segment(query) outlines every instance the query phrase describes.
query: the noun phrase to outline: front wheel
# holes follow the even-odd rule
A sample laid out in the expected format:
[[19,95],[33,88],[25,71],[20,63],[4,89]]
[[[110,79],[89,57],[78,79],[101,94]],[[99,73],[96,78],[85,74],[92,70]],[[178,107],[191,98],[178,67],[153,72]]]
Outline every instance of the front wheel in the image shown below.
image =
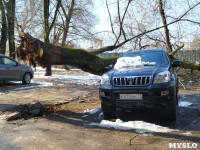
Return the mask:
[[101,103],[102,112],[103,112],[105,118],[114,117],[116,112],[116,107],[112,105],[108,105]]
[[176,100],[177,102],[175,95],[174,97],[170,103],[164,108],[164,116],[166,120],[171,122],[176,120],[177,110],[177,106],[176,102],[177,104]]
[[23,77],[22,82],[24,84],[29,84],[31,81],[31,77],[30,73],[25,73]]

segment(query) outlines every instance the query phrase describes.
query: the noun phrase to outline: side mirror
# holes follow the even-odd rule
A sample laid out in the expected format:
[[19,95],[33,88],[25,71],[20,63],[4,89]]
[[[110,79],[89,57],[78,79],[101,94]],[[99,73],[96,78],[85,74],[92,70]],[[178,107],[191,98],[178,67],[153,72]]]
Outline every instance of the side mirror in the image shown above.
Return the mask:
[[172,63],[172,67],[180,67],[181,63],[180,60],[174,60]]
[[113,69],[113,64],[112,64],[108,66],[108,69],[111,70]]

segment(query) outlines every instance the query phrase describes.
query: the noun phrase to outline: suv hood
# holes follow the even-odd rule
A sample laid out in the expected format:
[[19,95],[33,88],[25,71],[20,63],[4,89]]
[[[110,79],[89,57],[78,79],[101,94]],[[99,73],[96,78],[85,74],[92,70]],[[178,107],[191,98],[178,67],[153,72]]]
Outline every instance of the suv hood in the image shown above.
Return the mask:
[[112,74],[112,77],[116,77],[129,76],[152,76],[164,71],[168,71],[169,70],[169,66],[154,66],[152,67],[153,66],[149,67],[135,68],[134,69],[128,70],[114,70],[116,69],[111,70]]

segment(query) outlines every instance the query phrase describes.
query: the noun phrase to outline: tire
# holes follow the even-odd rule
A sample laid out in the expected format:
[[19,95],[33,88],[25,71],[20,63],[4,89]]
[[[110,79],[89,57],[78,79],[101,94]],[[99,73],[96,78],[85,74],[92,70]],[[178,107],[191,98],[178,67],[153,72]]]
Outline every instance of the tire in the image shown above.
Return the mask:
[[22,82],[24,84],[29,84],[31,81],[31,74],[29,73],[25,73],[23,77]]
[[176,96],[174,96],[174,97],[171,101],[164,109],[164,116],[165,120],[170,121],[168,122],[172,122],[176,120],[177,110],[177,103]]
[[101,103],[102,113],[103,111],[104,117],[105,118],[115,117],[116,109],[116,107],[112,105],[108,105]]

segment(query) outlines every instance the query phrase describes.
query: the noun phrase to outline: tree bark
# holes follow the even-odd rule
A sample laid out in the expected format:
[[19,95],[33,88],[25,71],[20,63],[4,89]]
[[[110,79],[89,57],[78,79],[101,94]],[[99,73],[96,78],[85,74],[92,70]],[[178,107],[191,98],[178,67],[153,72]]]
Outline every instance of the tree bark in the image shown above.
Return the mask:
[[15,46],[14,33],[14,29],[15,13],[15,0],[10,0],[6,3],[7,13],[7,23],[8,21],[7,28],[8,34],[9,50],[9,56],[13,58],[15,58]]
[[[49,14],[50,16],[49,11],[49,7],[50,1],[48,0],[44,0],[44,41],[47,45],[49,42],[49,33],[50,35],[49,26]],[[47,63],[46,68],[45,76],[51,76],[52,74],[51,67],[52,66],[48,64]]]
[[6,53],[6,49],[7,35],[7,26],[6,25],[7,23],[6,19],[5,8],[3,4],[2,0],[0,0],[0,4],[1,16],[2,20],[1,18],[2,22],[1,34],[0,45],[0,52],[1,54],[5,54]]
[[49,0],[44,0],[44,41],[45,43],[49,43],[49,2],[50,4]]
[[[49,42],[49,36],[53,26],[55,22],[57,16],[57,12],[58,12],[60,6],[61,0],[57,0],[57,4],[56,9],[54,15],[53,21],[52,22],[50,26],[49,23],[49,15],[50,17],[49,10],[50,0],[44,0],[44,33],[45,31],[44,36],[44,41],[48,46]],[[45,76],[51,76],[52,74],[51,68],[51,64],[47,64],[46,67],[46,71]]]
[[64,13],[66,19],[65,23],[64,34],[63,32],[62,46],[65,46],[66,38],[67,40],[67,35],[69,30],[69,26],[73,13],[75,4],[75,0],[72,0],[71,3],[70,10],[69,8],[68,15],[66,14],[65,9],[61,3],[61,7]]
[[163,7],[163,5],[162,0],[159,0],[159,10],[162,20],[162,21],[164,28],[165,35],[166,45],[166,49],[168,52],[168,53],[172,52],[172,48],[169,36],[169,30],[167,24],[167,22],[165,14]]

